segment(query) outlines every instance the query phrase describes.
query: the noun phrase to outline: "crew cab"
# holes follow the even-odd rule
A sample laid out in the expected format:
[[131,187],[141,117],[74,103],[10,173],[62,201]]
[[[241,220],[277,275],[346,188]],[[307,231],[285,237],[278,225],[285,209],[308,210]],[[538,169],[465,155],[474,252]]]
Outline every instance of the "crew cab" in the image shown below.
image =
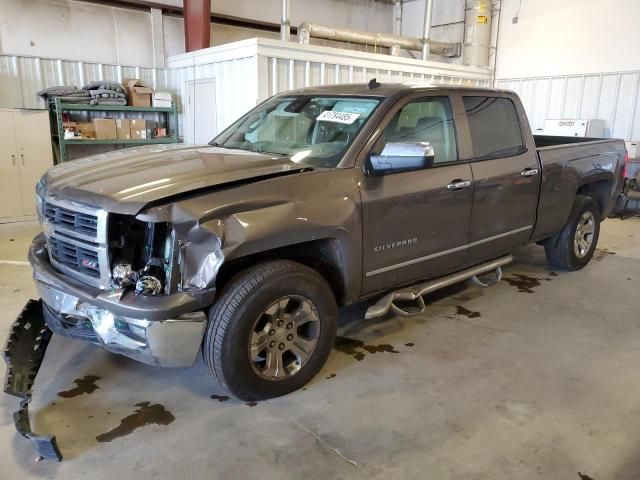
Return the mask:
[[419,308],[422,293],[469,278],[476,280],[510,262],[510,252],[531,241],[543,245],[552,268],[575,271],[587,265],[596,247],[601,222],[611,211],[622,187],[625,144],[621,139],[567,139],[533,136],[519,97],[511,91],[453,86],[382,84],[374,81],[361,85],[340,85],[288,91],[270,98],[238,120],[207,145],[156,145],[111,152],[56,166],[37,185],[38,210],[43,232],[35,238],[28,254],[41,301],[26,314],[30,322],[58,334],[91,342],[154,366],[191,366],[200,350],[210,372],[225,390],[246,401],[286,394],[303,386],[321,369],[331,351],[339,307],[366,300],[371,301],[370,318],[390,311],[413,313],[393,302],[400,298],[415,300]]

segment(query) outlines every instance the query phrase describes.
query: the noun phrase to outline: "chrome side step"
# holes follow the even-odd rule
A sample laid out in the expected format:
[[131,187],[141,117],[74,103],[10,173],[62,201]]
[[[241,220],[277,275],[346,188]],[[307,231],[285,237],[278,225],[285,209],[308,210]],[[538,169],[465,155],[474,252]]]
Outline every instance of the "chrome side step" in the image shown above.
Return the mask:
[[[472,280],[473,284],[481,288],[485,288],[499,282],[502,276],[502,271],[501,267],[513,261],[511,254],[497,259],[447,276],[421,283],[392,292],[384,296],[368,308],[365,314],[366,319],[376,318],[382,316],[391,311],[401,316],[410,316],[424,312],[426,306],[422,297],[426,294],[468,279]],[[481,281],[476,277],[495,270],[496,280],[486,283]],[[407,302],[416,301],[416,308],[409,310],[402,308],[394,303],[399,300]]]

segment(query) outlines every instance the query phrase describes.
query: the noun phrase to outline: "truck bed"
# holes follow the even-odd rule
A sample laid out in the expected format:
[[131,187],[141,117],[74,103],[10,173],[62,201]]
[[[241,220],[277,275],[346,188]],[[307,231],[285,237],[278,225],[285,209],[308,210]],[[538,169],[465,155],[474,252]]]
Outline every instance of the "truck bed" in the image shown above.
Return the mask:
[[553,135],[533,135],[534,140],[535,144],[538,149],[543,148],[556,146],[563,145],[592,142],[597,141],[610,140],[614,139],[593,138],[581,137],[552,136]]
[[622,173],[626,151],[624,140],[534,135],[534,140],[542,173],[538,211],[534,240],[543,239],[559,231],[565,223],[569,215],[576,192],[580,192],[582,185],[590,184],[590,190],[583,192],[595,197],[602,209],[603,219],[610,213],[622,188]]

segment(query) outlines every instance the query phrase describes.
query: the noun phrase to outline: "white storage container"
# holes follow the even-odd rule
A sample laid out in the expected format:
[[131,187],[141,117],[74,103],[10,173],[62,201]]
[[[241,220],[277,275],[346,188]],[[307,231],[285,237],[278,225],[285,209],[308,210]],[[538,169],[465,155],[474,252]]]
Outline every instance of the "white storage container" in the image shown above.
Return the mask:
[[598,138],[606,138],[609,136],[605,121],[598,119],[546,119],[544,125],[543,132],[537,132],[545,135],[575,137]]

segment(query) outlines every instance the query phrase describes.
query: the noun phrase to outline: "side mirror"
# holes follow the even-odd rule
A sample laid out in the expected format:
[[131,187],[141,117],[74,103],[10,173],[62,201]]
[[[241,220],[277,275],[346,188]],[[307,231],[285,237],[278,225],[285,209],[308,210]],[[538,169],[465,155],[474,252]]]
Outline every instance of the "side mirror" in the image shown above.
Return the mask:
[[373,154],[369,156],[367,171],[367,175],[384,175],[392,173],[430,168],[433,166],[435,155],[433,147],[430,143],[426,142],[406,143],[396,142],[398,143],[387,143],[384,148],[381,154]]

